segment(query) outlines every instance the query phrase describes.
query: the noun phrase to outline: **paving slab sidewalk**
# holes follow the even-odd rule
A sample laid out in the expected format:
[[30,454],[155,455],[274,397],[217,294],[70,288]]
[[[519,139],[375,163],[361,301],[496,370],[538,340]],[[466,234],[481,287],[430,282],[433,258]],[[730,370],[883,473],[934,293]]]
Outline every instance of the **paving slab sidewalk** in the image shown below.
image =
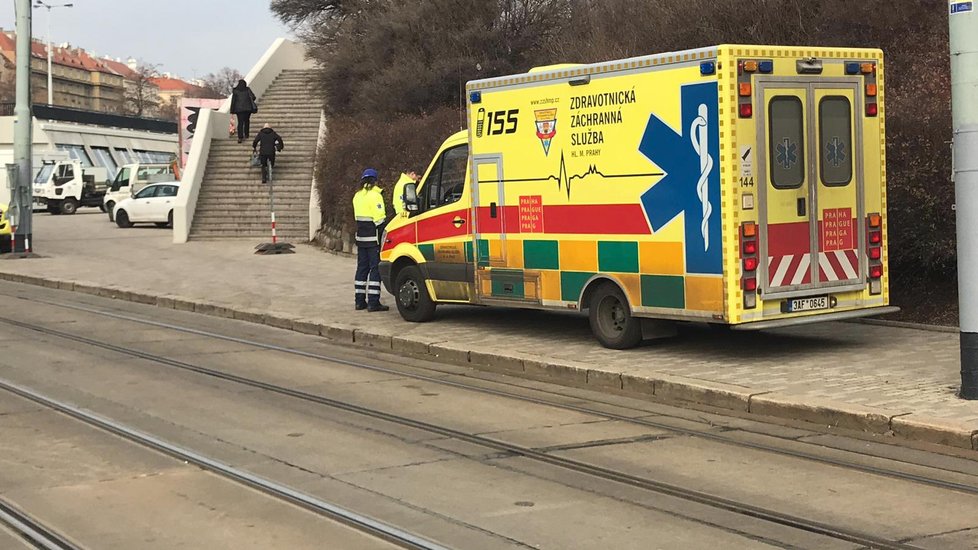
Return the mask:
[[978,404],[955,397],[959,381],[958,338],[955,333],[852,323],[829,323],[754,333],[720,332],[695,325],[685,326],[678,337],[649,343],[629,351],[605,350],[592,338],[585,318],[578,314],[464,306],[440,307],[434,323],[408,324],[395,312],[371,313],[353,311],[353,260],[301,244],[294,255],[254,256],[252,241],[205,241],[173,246],[169,232],[151,228],[118,229],[101,214],[80,214],[73,216],[35,215],[35,241],[43,258],[0,262],[0,279],[90,293],[271,325],[342,341],[469,364],[473,367],[600,390],[650,396],[671,402],[691,402],[752,414],[786,418],[978,451]]

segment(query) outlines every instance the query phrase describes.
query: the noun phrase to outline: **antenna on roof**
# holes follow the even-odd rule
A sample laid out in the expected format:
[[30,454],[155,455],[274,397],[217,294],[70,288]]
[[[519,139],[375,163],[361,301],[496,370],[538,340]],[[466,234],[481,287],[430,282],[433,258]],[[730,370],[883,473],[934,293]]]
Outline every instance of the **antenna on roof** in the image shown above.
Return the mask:
[[464,108],[464,102],[465,98],[464,85],[462,81],[460,63],[458,66],[459,98],[459,111],[460,125],[459,129],[460,131],[465,129]]

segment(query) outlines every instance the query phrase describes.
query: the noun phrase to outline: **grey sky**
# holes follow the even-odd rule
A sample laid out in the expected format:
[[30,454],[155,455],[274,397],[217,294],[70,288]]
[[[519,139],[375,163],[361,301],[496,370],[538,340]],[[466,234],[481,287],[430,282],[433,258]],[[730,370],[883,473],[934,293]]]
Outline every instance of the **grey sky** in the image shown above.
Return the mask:
[[[246,74],[276,37],[290,36],[289,31],[269,11],[269,0],[49,0],[50,5],[73,3],[75,7],[52,9],[52,41],[56,44],[67,42],[98,54],[125,59],[131,56],[143,61],[159,65],[160,70],[189,79],[206,75],[228,65]],[[14,0],[5,0],[0,8],[0,26],[7,30],[15,27]],[[48,10],[39,8],[34,10],[33,35],[45,41]]]

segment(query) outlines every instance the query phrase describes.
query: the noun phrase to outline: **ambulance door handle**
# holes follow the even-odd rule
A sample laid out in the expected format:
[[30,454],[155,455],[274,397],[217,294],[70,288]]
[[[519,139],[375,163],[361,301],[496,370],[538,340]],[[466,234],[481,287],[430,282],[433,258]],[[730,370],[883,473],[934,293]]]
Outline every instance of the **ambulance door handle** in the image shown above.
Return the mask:
[[452,222],[455,227],[458,228],[465,224],[465,220],[464,219],[458,216],[456,216],[453,220]]
[[490,217],[493,218],[497,218],[498,213],[497,208],[497,203],[491,201],[490,206]]
[[806,199],[804,198],[797,198],[797,215],[802,217],[807,216]]

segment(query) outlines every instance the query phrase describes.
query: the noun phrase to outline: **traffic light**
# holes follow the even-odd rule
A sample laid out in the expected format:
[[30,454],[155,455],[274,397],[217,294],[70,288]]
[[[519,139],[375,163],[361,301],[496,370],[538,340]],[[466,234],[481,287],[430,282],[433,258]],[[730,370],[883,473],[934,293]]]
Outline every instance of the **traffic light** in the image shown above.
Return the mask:
[[188,123],[186,130],[191,136],[195,133],[196,125],[201,107],[184,107],[191,112],[187,119]]

